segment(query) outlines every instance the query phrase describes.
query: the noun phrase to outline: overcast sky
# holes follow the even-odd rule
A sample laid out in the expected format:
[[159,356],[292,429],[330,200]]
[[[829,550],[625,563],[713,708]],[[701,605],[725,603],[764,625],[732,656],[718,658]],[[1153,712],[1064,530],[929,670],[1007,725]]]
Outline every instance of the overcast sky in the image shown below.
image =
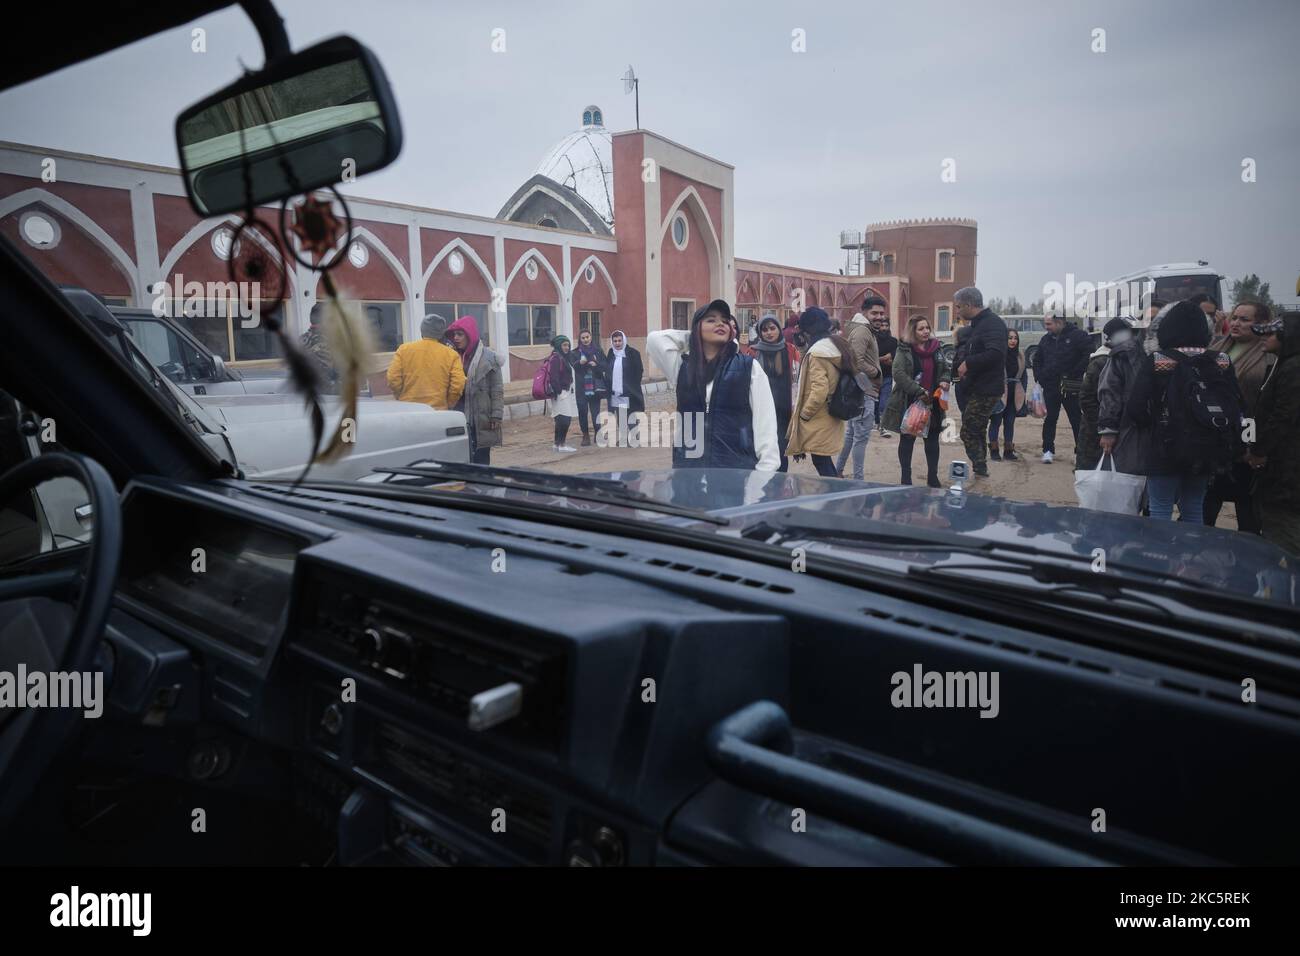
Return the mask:
[[[1279,301],[1293,301],[1300,264],[1300,4],[1293,0],[1156,0],[1074,3],[962,0],[946,2],[679,2],[407,2],[403,0],[278,0],[294,48],[346,31],[371,47],[385,64],[402,113],[406,147],[393,167],[357,181],[354,193],[492,217],[559,138],[579,125],[583,106],[597,103],[614,131],[634,127],[633,98],[622,93],[619,77],[630,63],[641,77],[642,126],[735,166],[736,255],[832,271],[843,265],[838,231],[893,218],[970,217],[979,222],[978,283],[988,296],[1015,294],[1027,303],[1068,272],[1095,282],[1159,262],[1204,258],[1231,276],[1257,271]],[[261,47],[245,15],[235,8],[195,22],[207,30],[207,53],[191,53],[189,28],[166,33],[0,95],[0,138],[175,167],[172,121],[181,109],[262,62]],[[1242,160],[1255,159],[1257,183],[1242,183]],[[506,30],[506,53],[491,52],[492,30]],[[1106,53],[1091,52],[1095,28],[1105,29]],[[946,158],[956,161],[956,183],[940,181]],[[796,28],[806,35],[806,53],[791,51]]]

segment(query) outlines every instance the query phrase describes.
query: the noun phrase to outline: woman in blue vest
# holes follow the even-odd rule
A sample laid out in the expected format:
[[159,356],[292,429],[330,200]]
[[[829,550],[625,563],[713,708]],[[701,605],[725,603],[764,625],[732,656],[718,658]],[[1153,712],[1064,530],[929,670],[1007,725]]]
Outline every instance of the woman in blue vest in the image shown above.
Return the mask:
[[673,452],[673,468],[731,468],[776,472],[780,461],[775,408],[770,387],[760,364],[741,352],[733,336],[731,309],[724,300],[715,300],[694,314],[690,330],[660,330],[647,335],[647,352],[677,390],[677,411],[682,417],[683,433],[693,442],[675,441]]

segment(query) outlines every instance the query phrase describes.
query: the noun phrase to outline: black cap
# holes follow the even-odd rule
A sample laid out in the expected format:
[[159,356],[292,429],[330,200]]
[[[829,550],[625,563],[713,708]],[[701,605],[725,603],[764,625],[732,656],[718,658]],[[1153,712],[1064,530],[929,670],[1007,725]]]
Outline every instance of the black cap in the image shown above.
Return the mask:
[[715,313],[730,321],[734,321],[734,317],[727,302],[721,299],[715,299],[707,305],[697,310],[692,317],[692,325],[702,321],[708,314]]
[[799,327],[804,330],[815,328],[822,328],[829,329],[831,325],[830,317],[823,309],[816,307],[810,307],[803,312],[798,321]]
[[1129,330],[1132,328],[1129,322],[1122,318],[1114,318],[1107,322],[1103,329],[1103,336],[1108,339],[1116,332],[1122,330]]

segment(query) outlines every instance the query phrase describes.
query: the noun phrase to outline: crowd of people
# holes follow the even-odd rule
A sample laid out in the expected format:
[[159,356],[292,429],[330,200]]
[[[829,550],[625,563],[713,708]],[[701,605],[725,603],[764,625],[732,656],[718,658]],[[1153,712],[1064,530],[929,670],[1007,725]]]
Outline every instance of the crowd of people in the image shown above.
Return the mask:
[[[940,437],[949,432],[950,396],[960,414],[960,437],[977,487],[992,462],[1019,461],[1014,436],[1020,418],[1042,419],[1042,464],[1054,463],[1061,411],[1075,437],[1075,473],[1104,469],[1145,479],[1137,511],[1153,519],[1216,524],[1224,502],[1233,502],[1238,528],[1300,553],[1300,449],[1291,432],[1300,412],[1300,312],[1276,318],[1264,302],[1243,301],[1226,317],[1206,295],[1167,304],[1151,298],[1135,322],[1113,318],[1103,327],[1101,345],[1066,317],[1049,315],[1031,363],[1022,351],[1018,333],[985,305],[979,288],[966,287],[953,294],[957,323],[952,358],[925,315],[910,316],[897,339],[890,333],[887,302],[872,294],[844,327],[815,306],[781,323],[773,313],[762,316],[743,341],[738,323],[726,301],[715,300],[693,314],[689,329],[652,331],[645,342],[648,355],[675,389],[677,414],[699,416],[703,446],[692,456],[674,447],[674,467],[738,468],[782,472],[807,457],[819,476],[862,478],[870,438],[896,438],[900,483],[910,485],[915,444],[922,439],[928,487],[939,488]],[[396,398],[465,411],[473,462],[489,463],[491,448],[501,444],[502,376],[496,355],[482,344],[475,321],[426,316],[420,340],[400,345],[386,376]],[[605,348],[583,329],[576,347],[564,335],[556,336],[533,384],[554,421],[553,451],[571,454],[567,433],[576,418],[587,447],[603,410],[618,415],[645,411],[645,364],[622,330],[612,333]],[[313,354],[324,346],[315,326],[303,340]]]

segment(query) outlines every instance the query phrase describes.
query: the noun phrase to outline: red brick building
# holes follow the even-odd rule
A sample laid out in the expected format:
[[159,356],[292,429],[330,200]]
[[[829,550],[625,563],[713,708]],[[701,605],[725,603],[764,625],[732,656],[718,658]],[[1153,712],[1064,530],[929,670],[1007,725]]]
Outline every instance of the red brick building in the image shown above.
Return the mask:
[[[846,322],[870,290],[886,298],[895,329],[917,308],[935,315],[951,300],[951,291],[974,280],[976,228],[969,219],[890,223],[869,227],[868,242],[884,256],[867,266],[867,275],[851,276],[734,258],[734,167],[645,130],[611,133],[603,128],[599,108],[587,107],[582,128],[561,140],[494,218],[349,196],[355,229],[345,260],[332,274],[343,297],[361,302],[386,353],[419,335],[420,320],[429,312],[475,318],[488,344],[504,357],[510,379],[527,379],[548,352],[552,335],[590,329],[605,339],[617,328],[638,344],[651,329],[685,326],[695,309],[716,297],[734,303],[743,325],[771,310],[784,319],[800,307],[819,306]],[[83,286],[114,303],[151,306],[159,281],[179,293],[187,283],[224,283],[236,216],[200,219],[189,206],[176,169],[0,142],[0,229],[55,282]],[[244,328],[241,320],[214,315],[188,319],[209,348],[236,366],[275,362],[277,345],[263,327]],[[323,295],[319,276],[291,262],[286,320],[291,332],[305,331],[312,308]],[[277,210],[266,210],[270,222],[279,222]]]

